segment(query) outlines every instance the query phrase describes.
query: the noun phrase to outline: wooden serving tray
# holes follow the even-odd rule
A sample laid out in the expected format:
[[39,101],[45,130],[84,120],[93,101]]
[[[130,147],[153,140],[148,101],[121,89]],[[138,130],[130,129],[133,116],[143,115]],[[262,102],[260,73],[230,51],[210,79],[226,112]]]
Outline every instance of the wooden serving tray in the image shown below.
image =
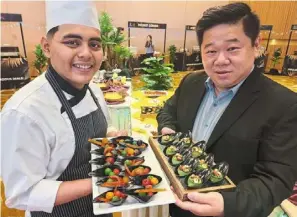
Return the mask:
[[213,186],[197,189],[192,189],[190,190],[186,189],[184,185],[180,180],[175,174],[174,171],[174,167],[169,164],[168,159],[164,154],[162,150],[162,146],[157,140],[152,137],[149,138],[149,143],[157,158],[162,168],[169,180],[177,196],[183,201],[188,200],[186,195],[190,192],[203,192],[220,191],[225,189],[229,189],[237,187],[236,186],[230,179],[230,178],[226,176],[224,181],[222,185],[217,186]]

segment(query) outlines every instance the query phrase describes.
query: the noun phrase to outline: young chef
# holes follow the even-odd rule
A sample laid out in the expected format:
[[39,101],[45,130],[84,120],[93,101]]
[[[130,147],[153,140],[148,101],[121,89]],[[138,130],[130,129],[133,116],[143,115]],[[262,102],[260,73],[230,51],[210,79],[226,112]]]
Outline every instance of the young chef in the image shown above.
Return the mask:
[[89,163],[90,157],[90,145],[88,138],[123,135],[126,133],[113,131],[109,123],[108,111],[101,90],[90,82],[94,74],[100,67],[102,60],[102,53],[99,22],[95,6],[87,1],[80,2],[74,1],[46,2],[47,36],[42,38],[41,43],[46,56],[51,60],[47,71],[18,91],[6,104],[2,111],[1,125],[2,129],[2,176],[5,187],[6,205],[11,208],[26,210],[26,215],[34,217],[48,216],[55,217],[69,217],[73,216],[86,217],[93,217],[92,192],[91,178],[87,174],[92,170]]

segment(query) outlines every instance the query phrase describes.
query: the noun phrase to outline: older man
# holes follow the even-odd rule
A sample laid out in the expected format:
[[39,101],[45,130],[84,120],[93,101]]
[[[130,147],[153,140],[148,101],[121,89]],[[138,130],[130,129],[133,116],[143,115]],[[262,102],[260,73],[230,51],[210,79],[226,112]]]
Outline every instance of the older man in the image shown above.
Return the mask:
[[172,133],[178,131],[186,132],[191,129],[194,141],[207,140],[207,152],[214,153],[216,162],[226,161],[230,164],[229,175],[238,187],[232,192],[213,192],[205,194],[192,193],[188,195],[189,201],[185,202],[177,201],[177,206],[173,205],[170,210],[172,217],[207,216],[246,217],[267,217],[272,210],[291,194],[294,183],[297,179],[297,136],[296,132],[297,120],[297,98],[296,94],[265,77],[259,69],[254,66],[255,52],[259,44],[259,31],[260,23],[258,18],[245,3],[234,3],[223,6],[211,8],[204,12],[203,17],[198,21],[196,29],[206,75],[191,73],[183,79],[175,93],[166,103],[164,107],[157,116],[158,124],[158,130],[163,134]]

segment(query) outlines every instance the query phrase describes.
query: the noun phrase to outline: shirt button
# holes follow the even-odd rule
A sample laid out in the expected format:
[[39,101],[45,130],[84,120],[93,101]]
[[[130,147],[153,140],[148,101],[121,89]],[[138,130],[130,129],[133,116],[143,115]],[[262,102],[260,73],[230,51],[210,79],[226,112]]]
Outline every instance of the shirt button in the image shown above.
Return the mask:
[[206,127],[208,127],[208,124],[203,125]]
[[214,103],[213,106],[216,107],[217,105],[217,103]]

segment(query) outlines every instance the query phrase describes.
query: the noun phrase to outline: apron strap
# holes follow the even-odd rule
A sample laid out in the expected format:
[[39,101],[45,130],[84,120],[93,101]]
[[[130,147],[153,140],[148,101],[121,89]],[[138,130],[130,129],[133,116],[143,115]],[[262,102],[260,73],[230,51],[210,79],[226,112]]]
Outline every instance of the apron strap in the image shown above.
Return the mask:
[[76,118],[74,112],[73,112],[69,103],[62,91],[58,83],[55,79],[55,78],[52,74],[49,69],[48,69],[46,73],[45,74],[46,79],[50,82],[49,83],[55,92],[66,112],[70,120],[72,125],[75,132],[78,130],[75,123]]
[[[76,126],[76,118],[71,106],[62,91],[62,90],[59,85],[55,78],[51,72],[49,68],[45,74],[45,76],[49,82],[59,99],[67,114],[70,120],[74,130],[74,132],[80,134],[80,130],[79,127]],[[102,110],[97,98],[89,86],[88,85],[88,90],[89,90],[92,97],[99,110],[103,111]]]
[[98,99],[95,95],[90,87],[88,85],[88,90],[89,90],[92,97],[98,108],[103,115],[104,118],[107,124],[106,116],[105,116],[103,111],[99,103]]
[[98,108],[102,108],[101,107],[97,98],[89,86],[88,85],[88,90],[89,90],[92,97]]

